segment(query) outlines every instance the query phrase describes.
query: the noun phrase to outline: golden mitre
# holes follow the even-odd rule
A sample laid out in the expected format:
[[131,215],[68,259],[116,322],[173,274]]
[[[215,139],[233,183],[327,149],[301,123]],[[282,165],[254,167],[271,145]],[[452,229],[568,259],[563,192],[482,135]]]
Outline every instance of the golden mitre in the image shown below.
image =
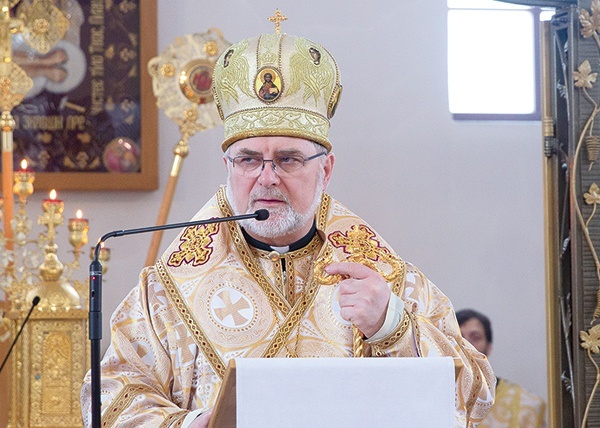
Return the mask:
[[283,34],[264,34],[257,37],[245,39],[233,45],[222,54],[215,65],[213,84],[214,99],[224,123],[225,139],[222,144],[223,152],[238,139],[259,136],[287,136],[304,138],[318,143],[331,150],[329,135],[330,120],[334,114],[342,92],[338,67],[332,55],[322,46],[305,38]]

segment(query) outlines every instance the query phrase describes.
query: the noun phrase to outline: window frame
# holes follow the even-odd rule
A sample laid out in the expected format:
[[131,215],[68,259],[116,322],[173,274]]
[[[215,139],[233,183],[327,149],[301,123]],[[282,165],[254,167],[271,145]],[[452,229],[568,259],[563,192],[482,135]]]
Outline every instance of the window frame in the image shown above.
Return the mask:
[[[452,113],[450,110],[450,104],[448,104],[448,110],[454,120],[461,121],[467,121],[471,120],[478,121],[541,121],[541,91],[540,42],[540,32],[541,24],[540,20],[542,12],[542,8],[537,6],[532,6],[527,9],[532,15],[533,20],[534,64],[534,110],[530,113]],[[448,6],[448,11],[460,9]],[[489,10],[489,8],[481,8],[481,10]],[[448,88],[448,96],[450,96],[449,87]]]

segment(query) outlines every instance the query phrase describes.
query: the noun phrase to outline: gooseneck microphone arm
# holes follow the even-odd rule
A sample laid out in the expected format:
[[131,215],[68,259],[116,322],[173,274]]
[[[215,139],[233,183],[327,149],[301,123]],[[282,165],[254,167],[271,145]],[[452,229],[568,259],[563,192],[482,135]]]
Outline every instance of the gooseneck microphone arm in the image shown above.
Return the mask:
[[7,354],[4,359],[0,368],[0,373],[7,362],[10,355],[13,349],[16,344],[18,339],[22,332],[31,314],[35,307],[40,301],[40,296],[35,296],[32,301],[30,309],[21,325],[19,330],[10,347]]
[[235,216],[208,219],[131,229],[111,231],[101,237],[95,247],[93,260],[90,265],[89,272],[89,336],[91,348],[91,416],[92,428],[101,428],[101,376],[100,372],[102,328],[102,301],[101,297],[102,281],[102,266],[99,260],[99,254],[103,243],[109,238],[172,229],[248,219],[265,220],[269,217],[269,212],[265,209],[260,209],[251,214],[246,214]]

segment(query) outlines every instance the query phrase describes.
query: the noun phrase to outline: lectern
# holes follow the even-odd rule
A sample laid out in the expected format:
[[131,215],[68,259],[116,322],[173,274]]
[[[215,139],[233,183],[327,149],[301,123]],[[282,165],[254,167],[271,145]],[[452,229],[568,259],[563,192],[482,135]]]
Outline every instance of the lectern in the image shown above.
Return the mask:
[[226,428],[281,427],[296,428],[343,427],[347,428],[371,426],[384,427],[441,428],[454,426],[455,366],[452,358],[357,358],[237,359],[230,362],[211,420],[209,428]]

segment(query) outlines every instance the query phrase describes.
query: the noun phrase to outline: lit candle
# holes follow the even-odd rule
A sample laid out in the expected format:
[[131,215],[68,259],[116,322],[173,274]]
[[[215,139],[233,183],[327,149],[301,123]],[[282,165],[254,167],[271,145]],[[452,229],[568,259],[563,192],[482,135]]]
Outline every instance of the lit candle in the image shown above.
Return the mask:
[[29,170],[28,167],[27,160],[23,159],[21,162],[21,170],[14,172],[14,180],[13,193],[19,196],[19,199],[22,205],[24,205],[28,197],[32,194],[34,190],[33,185],[35,178],[35,173]]
[[57,215],[60,216],[60,222],[55,224],[62,224],[62,218],[61,214],[62,214],[64,208],[64,204],[62,200],[57,199],[57,193],[55,189],[52,189],[49,193],[49,198],[43,200],[42,207],[44,212],[51,216]]
[[21,164],[20,162],[21,170],[21,171],[26,172],[24,171],[29,171],[28,168],[28,163],[26,159],[22,159]]
[[44,199],[44,202],[57,203],[55,204],[62,203],[62,200],[58,199],[57,198],[57,193],[55,189],[52,189],[49,193],[49,197],[48,199]]
[[89,223],[87,219],[83,218],[83,214],[81,210],[77,210],[76,214],[76,218],[69,219],[68,226],[70,233],[69,237],[69,241],[74,248],[75,252],[78,254],[80,250],[83,245],[87,244],[88,240]]

